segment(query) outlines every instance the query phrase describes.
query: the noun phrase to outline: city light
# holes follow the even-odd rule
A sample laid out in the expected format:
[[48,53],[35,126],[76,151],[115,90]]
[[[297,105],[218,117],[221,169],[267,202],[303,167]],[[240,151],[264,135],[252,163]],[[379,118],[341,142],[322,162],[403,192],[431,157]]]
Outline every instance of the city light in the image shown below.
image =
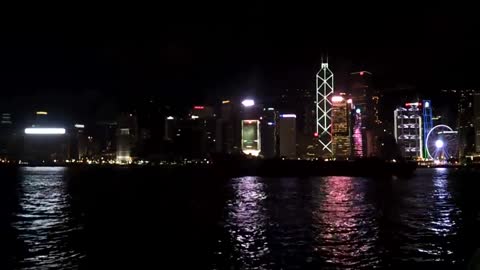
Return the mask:
[[353,103],[352,99],[347,99],[347,103],[350,104],[352,104]]
[[38,111],[37,110],[36,115],[48,115],[48,112],[44,111]]
[[318,137],[318,133],[316,131],[314,134],[314,137]]
[[196,110],[203,110],[204,108],[204,106],[194,106],[193,108]]
[[56,135],[65,134],[66,132],[67,131],[63,128],[26,128],[24,132],[26,133],[24,134],[41,135]]
[[359,74],[360,74],[361,77],[362,75],[363,77],[364,73],[362,70]]
[[74,127],[77,128],[81,129],[85,128],[85,125],[81,124],[75,124]]
[[360,108],[356,108],[355,112],[358,114],[360,114],[361,113],[361,109]]
[[224,100],[223,99],[222,104],[226,104],[230,103],[230,100]]
[[333,96],[332,98],[332,102],[341,102],[345,99],[341,96]]
[[271,107],[270,107],[266,109],[269,111],[273,111],[275,109]]
[[173,116],[169,116],[165,119],[170,120],[174,120],[174,117]]
[[409,103],[406,103],[405,105],[406,107],[415,106],[421,106],[421,103],[419,102],[413,102]]
[[296,118],[296,115],[294,114],[283,114],[279,116],[282,118]]
[[272,126],[275,124],[272,122],[267,122],[267,125]]
[[427,100],[425,103],[425,107],[428,108],[430,107],[430,104]]
[[442,148],[444,146],[444,142],[441,140],[439,139],[435,141],[435,144],[436,148]]
[[192,114],[191,119],[197,119],[200,117],[196,115],[193,115]]
[[250,99],[246,99],[241,102],[244,107],[250,107],[255,105],[255,104],[254,100]]

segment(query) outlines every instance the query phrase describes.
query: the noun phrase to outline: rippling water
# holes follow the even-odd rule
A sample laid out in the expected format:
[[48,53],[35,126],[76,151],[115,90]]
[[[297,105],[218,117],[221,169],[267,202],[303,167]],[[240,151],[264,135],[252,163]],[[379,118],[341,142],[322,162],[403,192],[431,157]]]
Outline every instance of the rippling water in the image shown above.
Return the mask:
[[192,263],[198,269],[352,269],[424,267],[465,268],[480,245],[480,182],[477,174],[444,169],[420,169],[412,179],[375,179],[344,177],[284,178],[245,177],[230,179],[219,179],[198,175],[179,177],[151,170],[99,169],[80,171],[64,168],[22,168],[14,173],[3,173],[0,188],[0,234],[7,268],[26,269],[89,269],[131,265],[142,269],[154,264],[159,268],[171,263],[179,267]]

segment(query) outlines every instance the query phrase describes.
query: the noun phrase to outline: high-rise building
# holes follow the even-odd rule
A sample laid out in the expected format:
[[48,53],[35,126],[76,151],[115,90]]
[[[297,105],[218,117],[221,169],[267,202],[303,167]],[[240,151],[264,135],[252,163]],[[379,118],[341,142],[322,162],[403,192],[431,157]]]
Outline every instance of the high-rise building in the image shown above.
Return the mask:
[[277,152],[278,123],[278,113],[273,107],[269,107],[263,109],[262,119],[260,124],[261,132],[261,153],[263,157],[268,158],[273,158],[277,156],[278,150]]
[[82,159],[87,157],[88,155],[88,137],[86,133],[85,126],[84,124],[75,124],[73,128],[70,132],[70,141],[71,139],[70,146],[70,158],[75,159]]
[[355,120],[354,126],[358,127],[355,137],[357,141],[361,140],[362,144],[362,149],[357,149],[354,153],[356,157],[370,156],[374,156],[378,154],[378,147],[379,127],[382,122],[379,117],[379,109],[380,95],[372,89],[371,84],[372,73],[365,71],[360,71],[358,72],[354,72],[350,74],[350,95],[355,102],[355,107],[357,114]]
[[316,130],[315,134],[319,141],[320,147],[320,155],[324,157],[331,157],[333,153],[332,148],[331,119],[331,111],[332,107],[331,98],[333,96],[334,88],[334,77],[333,73],[329,68],[327,63],[322,63],[320,71],[316,75]]
[[13,122],[11,113],[5,112],[0,114],[0,158],[9,158],[13,157],[14,153],[13,152],[15,139],[14,138],[14,133]]
[[476,154],[480,154],[480,93],[475,93],[474,98],[474,106],[473,104],[474,110],[474,120],[475,138],[475,152]]
[[249,155],[258,156],[261,150],[261,144],[260,125],[260,121],[254,119],[250,120],[241,120],[241,148],[243,153]]
[[415,159],[423,157],[423,132],[421,103],[418,102],[406,103],[406,107],[398,107],[394,112],[394,134],[396,141],[400,148],[400,151],[404,157]]
[[[475,97],[480,94],[480,92],[473,89],[463,89],[457,90],[442,90],[442,95],[449,99],[452,104],[457,104],[456,108],[447,107],[452,109],[449,113],[453,115],[456,114],[456,126],[458,133],[458,140],[459,158],[462,159],[467,156],[471,156],[475,154],[477,146],[476,139],[476,130],[475,126],[476,122],[475,111]],[[443,123],[448,122],[445,124],[454,124],[451,122],[445,121],[442,116]]]
[[340,96],[332,96],[332,139],[333,153],[335,158],[340,159],[348,159],[351,155],[351,129],[350,125],[351,119],[351,108],[352,100],[339,95]]
[[287,158],[296,158],[297,154],[296,147],[297,149],[296,140],[296,114],[281,114],[279,120],[279,140],[280,156]]
[[236,136],[238,128],[236,123],[239,122],[238,116],[236,111],[236,107],[233,101],[229,100],[223,100],[220,106],[220,115],[217,120],[216,137],[216,152],[221,153],[227,154],[231,154],[238,151],[239,147],[236,138],[240,136]]
[[132,162],[135,151],[138,136],[138,132],[137,119],[135,115],[126,113],[128,114],[123,114],[119,117],[118,122],[116,134],[116,140],[117,144],[116,151],[116,163],[127,164]]

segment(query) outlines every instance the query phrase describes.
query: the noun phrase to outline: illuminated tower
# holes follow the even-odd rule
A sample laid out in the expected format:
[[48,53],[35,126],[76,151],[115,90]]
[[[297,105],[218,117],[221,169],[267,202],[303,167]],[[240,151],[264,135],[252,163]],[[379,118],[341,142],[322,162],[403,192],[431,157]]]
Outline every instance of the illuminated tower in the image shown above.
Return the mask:
[[[423,142],[426,142],[427,136],[433,126],[432,115],[431,101],[429,100],[424,100],[423,103],[423,137]],[[424,147],[424,151],[423,156],[424,158],[428,158],[428,152],[427,147]]]
[[318,137],[320,143],[321,151],[322,155],[327,156],[331,156],[333,152],[332,152],[331,115],[332,106],[331,99],[334,89],[333,90],[334,77],[332,71],[328,67],[328,63],[322,63],[320,71],[316,75],[316,134]]

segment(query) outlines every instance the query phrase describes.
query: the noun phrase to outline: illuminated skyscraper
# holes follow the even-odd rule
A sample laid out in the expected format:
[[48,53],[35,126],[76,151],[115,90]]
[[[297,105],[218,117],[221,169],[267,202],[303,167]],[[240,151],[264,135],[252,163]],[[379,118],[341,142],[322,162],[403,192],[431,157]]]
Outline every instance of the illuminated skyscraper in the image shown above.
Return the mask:
[[118,124],[116,134],[117,143],[116,154],[116,159],[117,163],[126,164],[132,162],[132,159],[137,140],[137,136],[138,130],[136,117],[132,114],[122,114],[118,120]]
[[355,120],[354,126],[357,127],[355,135],[356,143],[357,147],[360,140],[362,145],[361,150],[358,149],[354,151],[354,155],[358,157],[369,156],[374,156],[378,155],[378,140],[382,130],[380,126],[382,122],[379,116],[379,111],[380,95],[372,89],[371,82],[372,72],[364,71],[350,73],[350,87],[349,92],[355,104],[355,108],[357,112],[354,118]]
[[279,133],[280,155],[281,157],[292,158],[297,158],[296,147],[296,114],[281,114],[279,120]]
[[348,100],[342,96],[332,96],[332,136],[333,140],[332,144],[334,157],[338,159],[345,159],[350,157],[351,153],[351,137],[350,130],[351,132],[350,123],[351,108],[352,100],[350,99]]
[[241,120],[241,148],[243,153],[249,155],[258,156],[261,150],[260,124],[260,120]]
[[320,71],[316,75],[316,134],[318,138],[320,145],[321,155],[325,157],[331,157],[332,153],[333,153],[332,148],[331,119],[331,110],[332,106],[331,99],[333,95],[334,87],[334,76],[332,72],[329,68],[327,63],[322,63]]
[[407,103],[405,107],[399,107],[394,112],[394,135],[403,157],[417,159],[423,157],[423,147],[422,116],[421,103],[417,102]]

